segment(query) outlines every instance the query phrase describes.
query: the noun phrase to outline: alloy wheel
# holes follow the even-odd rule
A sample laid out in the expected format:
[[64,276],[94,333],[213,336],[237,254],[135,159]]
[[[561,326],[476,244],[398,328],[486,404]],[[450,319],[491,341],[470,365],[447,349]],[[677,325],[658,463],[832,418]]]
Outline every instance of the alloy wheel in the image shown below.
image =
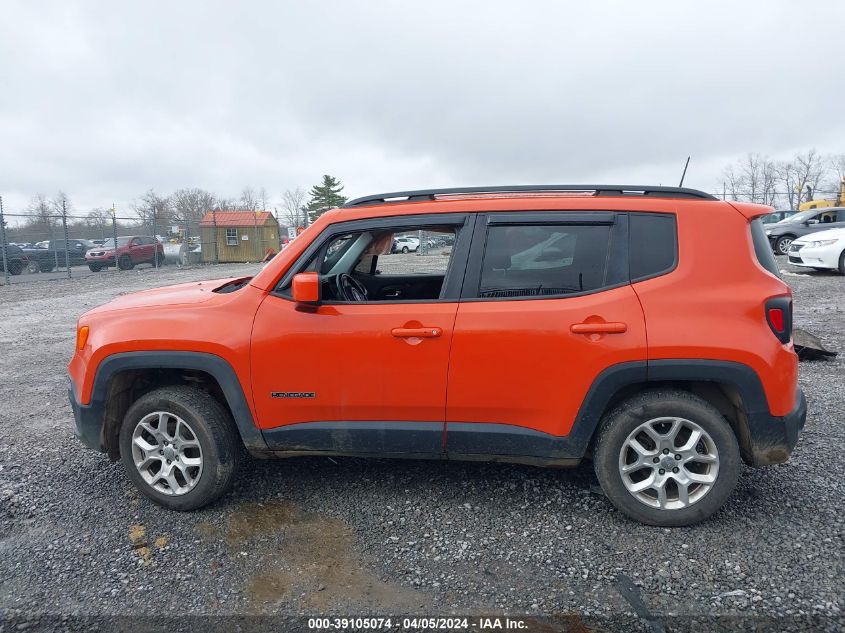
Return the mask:
[[198,438],[188,423],[180,417],[170,412],[156,411],[145,416],[137,423],[132,436],[132,457],[136,468],[148,485],[161,493],[172,496],[185,494],[194,488],[202,475],[203,459],[202,451]]
[[675,417],[658,417],[642,423],[629,434],[620,451],[619,458],[619,472],[625,487],[632,496],[649,507],[670,510],[688,507],[699,501],[711,490],[717,479],[719,468],[719,456],[715,443],[711,437],[701,426],[687,419]]

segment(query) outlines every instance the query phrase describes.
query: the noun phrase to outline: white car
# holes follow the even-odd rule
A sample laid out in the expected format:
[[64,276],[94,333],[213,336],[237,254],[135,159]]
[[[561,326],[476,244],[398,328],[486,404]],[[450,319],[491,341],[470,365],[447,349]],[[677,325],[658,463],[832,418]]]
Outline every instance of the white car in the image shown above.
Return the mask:
[[419,247],[420,243],[417,238],[409,237],[395,237],[394,240],[392,250],[393,253],[406,253],[416,251]]
[[836,228],[812,233],[796,239],[791,243],[787,254],[789,263],[796,266],[808,267],[816,269],[830,269],[837,270],[841,274],[845,275],[845,228]]

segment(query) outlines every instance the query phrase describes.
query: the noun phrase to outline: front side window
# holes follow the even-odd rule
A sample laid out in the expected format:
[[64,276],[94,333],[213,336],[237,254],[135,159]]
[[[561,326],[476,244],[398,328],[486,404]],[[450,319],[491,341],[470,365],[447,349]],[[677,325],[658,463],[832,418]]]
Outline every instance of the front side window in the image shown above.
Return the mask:
[[[325,301],[337,302],[384,301],[433,301],[441,297],[450,264],[457,229],[453,227],[430,227],[409,229],[405,227],[401,230],[383,229],[364,230],[337,235],[330,239],[300,271],[319,272],[321,279],[321,295]],[[406,235],[410,233],[415,235],[412,242]]]
[[238,232],[236,228],[226,228],[226,246],[237,246],[238,242]]
[[531,225],[494,226],[489,228],[485,246],[478,296],[482,298],[509,298],[565,295],[595,290],[605,285],[610,233],[610,226],[602,225]]

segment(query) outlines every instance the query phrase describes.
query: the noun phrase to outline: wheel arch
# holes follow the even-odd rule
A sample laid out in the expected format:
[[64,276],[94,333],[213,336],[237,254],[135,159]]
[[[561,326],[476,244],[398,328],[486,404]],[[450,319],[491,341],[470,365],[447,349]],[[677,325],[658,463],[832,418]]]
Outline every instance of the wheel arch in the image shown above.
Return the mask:
[[674,388],[695,394],[714,406],[728,421],[737,438],[743,460],[750,465],[755,462],[752,428],[754,420],[771,417],[762,384],[754,369],[740,363],[714,360],[673,359],[621,364],[607,369],[594,382],[582,406],[572,432],[580,434],[588,453],[592,451],[601,419],[621,402],[643,391],[659,388]]
[[243,389],[232,366],[223,358],[209,353],[174,351],[156,351],[152,352],[131,352],[112,355],[103,360],[97,368],[89,408],[91,412],[90,419],[99,420],[99,448],[115,459],[119,457],[118,438],[119,430],[126,412],[134,401],[145,393],[164,385],[181,384],[193,385],[206,391],[230,411],[245,447],[253,451],[261,451],[267,448],[260,430],[256,426]]

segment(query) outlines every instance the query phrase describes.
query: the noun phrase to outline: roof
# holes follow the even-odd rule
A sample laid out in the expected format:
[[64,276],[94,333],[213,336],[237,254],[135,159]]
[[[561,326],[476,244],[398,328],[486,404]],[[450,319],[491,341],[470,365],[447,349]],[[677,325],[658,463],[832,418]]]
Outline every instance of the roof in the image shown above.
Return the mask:
[[222,210],[207,212],[198,225],[204,227],[242,227],[265,226],[263,225],[274,223],[275,219],[269,211],[227,211]]
[[581,196],[608,196],[676,198],[716,200],[714,196],[694,189],[675,187],[628,185],[514,185],[516,186],[468,187],[404,191],[378,194],[355,199],[345,203],[344,208],[366,205],[467,198],[557,196],[558,195]]

